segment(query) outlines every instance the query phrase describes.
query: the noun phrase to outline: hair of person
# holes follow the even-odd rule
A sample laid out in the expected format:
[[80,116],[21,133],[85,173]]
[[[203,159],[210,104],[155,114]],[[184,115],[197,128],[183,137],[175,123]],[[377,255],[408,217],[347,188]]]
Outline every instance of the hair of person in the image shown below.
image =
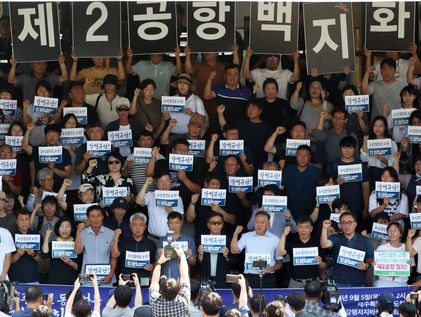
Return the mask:
[[89,123],[86,128],[86,131],[90,130],[88,129],[97,128],[102,128],[100,129],[104,130],[104,128],[101,122],[100,121],[94,122],[96,121]]
[[147,217],[144,213],[138,212],[134,213],[131,217],[130,215],[130,223],[131,225],[134,221],[134,220],[138,219],[142,219],[144,222],[146,226],[147,222]]
[[276,91],[279,91],[279,87],[277,81],[273,78],[267,78],[263,83],[263,91],[264,91],[267,85],[270,84],[274,84],[276,88]]
[[42,80],[38,81],[35,87],[35,92],[37,92],[37,90],[41,87],[45,88],[50,94],[51,96],[52,92],[52,88],[49,82],[45,80]]
[[173,219],[180,219],[178,220],[183,221],[183,216],[179,212],[174,211],[170,212],[167,216],[167,220],[169,221]]
[[[240,297],[241,289],[240,285],[237,283],[232,283],[231,285],[231,289],[233,293],[234,297],[238,299]],[[249,283],[246,277],[245,280],[246,289],[249,290]]]
[[348,206],[348,205],[344,200],[340,199],[335,199],[332,204],[332,208],[333,210],[337,209],[340,210],[344,206]]
[[91,314],[91,307],[89,303],[86,299],[82,298],[75,302],[74,303],[72,309],[72,313],[74,317],[89,317]]
[[53,171],[47,167],[44,168],[38,171],[37,175],[37,179],[40,184],[47,176],[48,176],[52,178],[54,175]]
[[61,127],[57,124],[51,124],[47,125],[44,129],[44,134],[46,135],[50,132],[55,132],[59,134],[60,136],[61,132]]
[[418,92],[417,88],[413,85],[409,84],[402,89],[400,93],[400,97],[402,98],[404,93],[406,92],[413,96],[417,97],[419,92]]
[[398,310],[400,315],[401,315],[404,317],[415,317],[417,313],[417,309],[415,305],[411,303],[405,302],[401,304],[400,303]]
[[295,311],[300,311],[304,309],[305,305],[305,298],[303,294],[298,292],[291,292],[287,297],[287,302],[291,308]]
[[115,288],[114,292],[114,296],[116,303],[117,306],[123,308],[127,307],[130,303],[133,295],[130,287],[126,285],[119,285]]
[[413,125],[412,122],[416,117],[420,122],[421,120],[421,110],[416,109],[418,110],[413,111],[410,116],[409,119],[409,125]]
[[280,168],[279,164],[273,161],[266,161],[263,165],[263,170],[280,170]]
[[222,128],[223,133],[228,133],[226,132],[234,130],[237,131],[239,134],[239,128],[235,125],[228,123],[225,126],[224,124],[223,130]]
[[201,284],[199,280],[195,279],[190,279],[190,287],[191,301],[194,302],[197,300],[200,294],[200,292]]
[[157,180],[165,176],[167,176],[171,179],[170,173],[168,169],[163,169],[156,174],[154,176],[156,180]]
[[340,146],[340,148],[349,147],[354,148],[354,150],[357,146],[357,142],[354,137],[350,136],[346,136],[341,139],[339,144]]
[[284,316],[283,309],[283,305],[281,301],[275,300],[271,302],[266,306],[266,317],[282,317]]
[[121,167],[122,167],[124,163],[124,159],[121,154],[116,151],[113,151],[107,155],[106,158],[107,162],[111,157],[118,159],[120,162]]
[[331,225],[330,225],[334,230],[336,233],[339,232],[339,226],[337,222],[333,221],[331,221]]
[[306,125],[303,121],[299,120],[295,120],[291,125],[291,130],[296,126],[302,126],[306,131],[307,127],[306,129]]
[[282,192],[280,188],[274,184],[270,184],[268,185],[267,185],[262,188],[262,192],[268,191],[272,192],[275,196],[280,196]]
[[373,218],[373,222],[377,223],[380,219],[384,219],[387,220],[388,224],[390,221],[390,216],[385,212],[381,212],[379,213]]
[[355,95],[359,95],[359,92],[356,86],[351,84],[347,84],[349,85],[345,85],[342,91],[342,93],[343,93],[348,90],[352,90],[354,94]]
[[57,237],[59,237],[60,236],[59,231],[60,226],[65,222],[67,222],[70,224],[71,228],[71,234],[69,234],[73,237],[75,237],[76,233],[76,227],[75,223],[71,218],[67,217],[61,217],[57,222],[54,227],[54,232]]
[[397,222],[392,222],[387,225],[387,231],[392,227],[396,227],[400,233],[402,238],[404,230],[401,224]]
[[11,132],[14,126],[17,125],[22,129],[24,135],[26,131],[26,126],[24,125],[22,121],[13,121],[10,125],[8,129],[7,135],[10,136],[11,134]]
[[250,308],[253,313],[263,313],[266,307],[266,299],[264,295],[262,294],[255,294],[250,300]]
[[316,182],[316,186],[324,186],[332,179],[334,178],[329,174],[325,173],[324,173],[320,175]]
[[46,205],[44,204],[56,205],[57,208],[58,204],[58,201],[56,197],[52,195],[47,195],[42,201],[41,203],[43,208]]
[[153,134],[149,131],[145,129],[142,129],[139,134],[139,138],[142,137],[149,137],[153,138]]
[[214,212],[212,211],[207,218],[207,222],[208,222],[213,218],[215,217],[219,217],[222,221],[224,221],[223,218],[223,217],[220,213],[216,212]]
[[233,158],[235,159],[238,165],[241,165],[241,161],[239,157],[235,155],[229,155],[225,157],[224,160],[224,165],[225,163],[228,159]]
[[212,180],[216,180],[220,182],[221,182],[220,178],[216,173],[212,172],[209,172],[205,174],[204,179],[204,183],[205,181],[208,185]]
[[300,151],[306,151],[310,154],[308,155],[311,155],[311,148],[310,146],[306,144],[304,144],[300,145],[297,149],[297,154]]
[[33,309],[31,317],[49,317],[51,313],[50,309],[45,305],[39,305]]
[[314,222],[312,220],[309,216],[306,216],[298,218],[297,222],[297,226],[299,224],[311,224],[309,225],[314,226]]
[[218,293],[214,292],[210,292],[203,295],[200,301],[200,305],[203,311],[208,315],[218,315],[222,307],[222,299],[220,295]]
[[23,208],[19,208],[16,212],[15,215],[16,213],[16,220],[19,216],[20,215],[27,216],[31,216],[31,212],[25,208],[21,207]]
[[341,107],[337,107],[339,108],[334,108],[330,113],[332,117],[337,113],[341,113],[344,114],[344,118],[347,119],[349,117],[349,113],[347,112],[345,108]]
[[226,312],[224,317],[242,317],[242,315],[240,311],[237,309],[234,308],[230,309]]
[[31,286],[30,286],[25,289],[25,299],[27,303],[33,303],[39,301],[42,297],[43,292],[41,288],[39,286],[35,285]]
[[[316,78],[314,78],[309,82],[307,90],[308,93],[307,96],[307,100],[311,100],[311,96],[310,91],[311,86],[315,83],[319,83],[321,87],[321,89],[325,89],[324,88],[323,84],[320,79]],[[321,95],[320,98],[321,100]]]
[[68,89],[69,93],[74,87],[80,87],[84,88],[84,83],[81,81],[71,81],[69,85]]
[[382,175],[387,171],[392,178],[393,178],[395,182],[399,182],[399,176],[396,170],[391,166],[388,166],[384,168],[381,174]]
[[186,146],[189,147],[190,145],[190,144],[186,138],[179,138],[175,139],[173,143],[171,148],[174,149],[177,145],[181,144]]
[[60,122],[60,125],[59,125],[61,129],[65,128],[65,124],[72,118],[75,120],[77,129],[80,125],[77,118],[75,114],[71,113],[69,113],[65,115]]
[[97,204],[95,205],[93,205],[87,208],[86,213],[87,217],[89,218],[91,212],[96,210],[100,211],[104,218],[106,215],[105,211],[103,207]]
[[381,68],[385,65],[393,67],[395,70],[396,68],[396,61],[391,58],[386,58],[381,61],[380,68]]
[[369,139],[375,139],[376,137],[373,130],[374,124],[378,121],[382,121],[384,125],[384,138],[390,138],[390,135],[388,130],[388,126],[387,119],[383,116],[379,115],[374,118],[370,126],[369,133]]
[[339,218],[340,222],[343,218],[343,217],[347,216],[351,216],[355,222],[356,220],[357,222],[357,217],[355,213],[349,211],[345,211],[347,212],[343,212],[340,216]]
[[267,218],[269,220],[270,220],[270,216],[269,213],[266,212],[266,211],[260,210],[262,211],[258,211],[255,216],[255,220],[257,217],[258,216],[263,216]]
[[139,88],[142,90],[144,90],[147,86],[152,85],[156,91],[156,84],[154,80],[150,79],[145,79],[140,83]]
[[241,72],[241,68],[240,65],[232,63],[228,64],[227,64],[224,69],[224,73],[226,74],[229,70],[233,69],[237,69],[240,73]]
[[319,299],[322,293],[322,289],[321,284],[319,280],[314,280],[306,283],[304,287],[304,292],[307,297],[311,299]]
[[171,301],[175,299],[179,292],[181,288],[180,284],[173,278],[162,278],[159,284],[159,289],[160,293],[165,300]]
[[250,106],[254,106],[258,108],[259,110],[263,110],[263,104],[257,99],[252,99],[247,102],[247,104],[246,108],[249,108]]

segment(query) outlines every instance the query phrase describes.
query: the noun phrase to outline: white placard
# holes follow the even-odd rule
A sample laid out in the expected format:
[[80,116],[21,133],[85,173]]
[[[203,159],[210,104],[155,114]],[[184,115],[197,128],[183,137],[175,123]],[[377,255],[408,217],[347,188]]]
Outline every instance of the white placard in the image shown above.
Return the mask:
[[310,146],[311,141],[308,139],[287,139],[286,142],[285,156],[295,156],[296,154],[297,148],[302,145],[306,145]]
[[337,263],[340,264],[347,266],[353,267],[359,269],[359,264],[364,261],[365,253],[367,252],[343,246],[340,246],[339,255],[338,253]]
[[371,156],[384,155],[388,156],[392,155],[392,146],[391,139],[374,139],[370,140],[367,140],[368,153],[370,157]]
[[282,171],[280,170],[263,170],[259,169],[258,172],[258,187],[262,187],[273,184],[275,185],[279,188],[281,187],[282,175]]
[[177,207],[178,205],[179,195],[179,191],[155,190],[154,195],[155,193],[155,202],[156,206],[165,207]]
[[338,165],[338,178],[340,178],[344,179],[345,183],[352,182],[358,182],[362,181],[363,176],[362,171],[362,164],[354,164],[350,165]]

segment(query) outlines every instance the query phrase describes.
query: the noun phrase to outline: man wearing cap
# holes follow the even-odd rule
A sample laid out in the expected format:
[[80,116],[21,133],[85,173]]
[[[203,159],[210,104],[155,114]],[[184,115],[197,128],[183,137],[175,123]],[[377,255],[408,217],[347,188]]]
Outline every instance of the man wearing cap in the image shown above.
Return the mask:
[[[141,82],[146,78],[153,79],[156,84],[156,89],[154,95],[155,98],[160,100],[162,96],[169,93],[171,77],[181,72],[182,65],[179,61],[177,69],[173,62],[163,61],[163,54],[151,54],[149,60],[142,60],[132,65],[133,53],[130,47],[127,51],[126,72],[127,74],[136,75],[139,77],[139,81]],[[176,51],[176,58],[179,59],[180,58],[179,53],[180,55],[179,48]]]
[[131,236],[130,224],[128,218],[126,217],[129,206],[127,200],[121,197],[118,197],[113,200],[111,207],[112,212],[111,215],[104,220],[104,226],[112,230],[121,229],[123,237],[127,238]]
[[199,115],[204,117],[206,122],[208,120],[208,116],[205,110],[203,102],[199,96],[191,92],[195,89],[192,86],[192,80],[191,75],[186,73],[182,73],[177,76],[177,95],[186,98],[185,107],[184,113],[171,113],[170,115],[171,119],[175,119],[177,124],[173,128],[171,133],[179,135],[184,135],[188,133],[188,128],[187,126],[189,121],[193,115]]
[[5,210],[4,206],[7,200],[7,197],[5,192],[4,191],[0,191],[0,227],[4,228],[10,231],[11,232],[15,230],[16,228],[16,219],[13,213],[12,214],[8,214]]
[[140,128],[139,124],[134,120],[136,119],[129,118],[129,106],[124,104],[119,104],[117,108],[118,119],[109,123],[106,128],[107,136],[108,132],[117,131],[131,131],[132,137],[132,146],[119,146],[119,151],[122,156],[126,157],[131,154],[133,150],[133,146],[135,143],[140,133]]
[[107,126],[111,122],[118,119],[118,116],[116,111],[117,107],[125,105],[130,108],[130,102],[127,98],[123,97],[117,95],[117,90],[119,87],[118,79],[117,76],[109,74],[104,77],[102,85],[103,93],[97,94],[87,94],[85,98],[87,103],[93,105],[97,112],[100,120],[103,126]]
[[394,295],[391,293],[384,293],[379,295],[376,307],[378,310],[378,314],[374,315],[376,316],[383,317],[393,317],[394,305]]
[[279,67],[280,61],[280,55],[266,55],[265,60],[265,68],[257,68],[251,71],[250,70],[250,59],[253,54],[253,50],[249,47],[246,52],[246,57],[242,69],[243,77],[250,81],[254,81],[259,86],[259,90],[257,92],[257,97],[260,98],[264,96],[263,87],[263,82],[268,78],[274,78],[278,84],[278,97],[287,100],[288,83],[292,84],[300,79],[299,53],[297,52],[293,53],[294,67],[294,72],[292,72],[288,69],[283,69]]
[[[156,243],[146,236],[147,224],[147,217],[141,212],[133,214],[130,218],[130,235],[126,237],[121,234],[121,229],[116,229],[112,245],[112,256],[120,258],[118,259],[122,274],[128,274],[137,273],[143,287],[149,285],[150,276],[154,266],[153,264],[156,256]],[[131,262],[132,256],[141,256],[145,258],[147,263],[141,268],[139,268],[139,263],[135,263]]]

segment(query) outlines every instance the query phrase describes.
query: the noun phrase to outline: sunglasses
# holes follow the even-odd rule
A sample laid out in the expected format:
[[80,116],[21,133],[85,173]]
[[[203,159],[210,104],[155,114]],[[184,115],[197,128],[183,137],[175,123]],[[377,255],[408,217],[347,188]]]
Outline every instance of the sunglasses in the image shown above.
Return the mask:
[[114,161],[108,161],[108,165],[117,164],[115,165],[120,164],[120,161],[116,160]]
[[214,225],[221,225],[224,223],[222,222],[209,222],[209,224]]
[[273,61],[277,61],[279,58],[275,56],[270,56],[265,58],[267,59],[265,60]]
[[118,111],[124,112],[122,111],[126,112],[124,111],[129,111],[129,108],[123,107],[125,108],[117,108],[117,112]]

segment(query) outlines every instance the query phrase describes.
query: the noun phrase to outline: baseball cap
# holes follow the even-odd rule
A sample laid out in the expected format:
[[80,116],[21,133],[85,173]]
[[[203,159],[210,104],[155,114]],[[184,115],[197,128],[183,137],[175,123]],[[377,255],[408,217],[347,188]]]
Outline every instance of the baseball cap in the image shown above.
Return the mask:
[[85,184],[80,185],[79,189],[79,193],[84,193],[88,190],[93,190],[94,192],[94,187],[90,184],[89,183],[85,183]]
[[124,209],[128,209],[128,204],[126,200],[126,199],[119,197],[120,198],[115,198],[113,202],[112,201],[111,209],[121,208]]
[[127,108],[129,109],[130,107],[130,103],[128,99],[126,98],[121,98],[119,101],[117,106],[116,109]]
[[394,302],[394,297],[392,293],[382,293],[378,298],[378,305],[379,303],[380,307],[384,307],[388,305],[388,304],[393,306]]

